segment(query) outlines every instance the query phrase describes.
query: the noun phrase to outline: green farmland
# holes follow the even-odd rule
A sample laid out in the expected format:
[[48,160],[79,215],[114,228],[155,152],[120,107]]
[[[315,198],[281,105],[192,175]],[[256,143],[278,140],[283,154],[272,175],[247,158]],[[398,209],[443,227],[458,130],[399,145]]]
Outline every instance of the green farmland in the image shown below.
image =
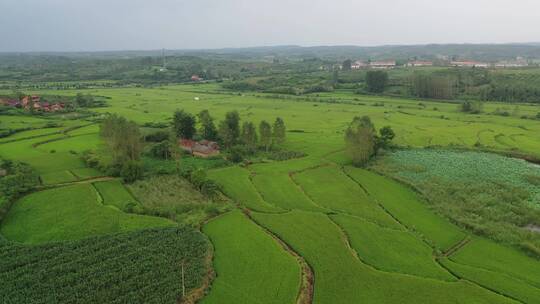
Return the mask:
[[[0,139],[0,158],[28,163],[39,177],[39,184],[30,192],[16,198],[0,221],[0,257],[10,258],[0,263],[0,278],[0,303],[21,303],[38,296],[44,300],[35,303],[71,303],[70,293],[86,294],[87,290],[73,280],[89,274],[95,292],[79,300],[95,303],[118,297],[117,303],[199,303],[209,304],[250,303],[302,304],[401,303],[540,303],[540,234],[530,227],[539,227],[540,168],[507,155],[540,159],[540,124],[537,120],[520,118],[521,114],[540,112],[538,105],[520,104],[517,115],[504,116],[491,114],[504,104],[486,102],[482,114],[462,114],[455,103],[417,100],[356,94],[348,89],[310,96],[282,96],[263,93],[223,91],[217,84],[186,85],[50,90],[31,90],[30,94],[75,96],[78,92],[107,97],[107,106],[92,108],[93,117],[71,119],[52,114],[47,119],[26,115],[0,115],[0,128],[25,129]],[[198,159],[188,156],[158,160],[145,154],[142,160],[146,171],[140,180],[128,184],[97,166],[90,168],[82,157],[89,151],[101,156],[107,143],[100,134],[100,118],[114,113],[147,128],[148,133],[164,129],[154,124],[169,124],[177,108],[194,115],[207,108],[218,123],[229,111],[237,110],[242,122],[272,121],[276,116],[284,119],[288,131],[281,149],[302,153],[300,157],[280,161],[264,155],[237,164],[219,159]],[[345,151],[344,132],[353,117],[368,115],[377,127],[390,126],[395,132],[395,151],[380,155],[365,168],[354,167]],[[191,170],[187,173],[176,168],[203,169],[205,178],[219,184],[219,195],[207,196]],[[48,278],[57,274],[62,282],[45,281],[37,287],[30,278]],[[95,266],[99,259],[110,260],[111,269]],[[89,272],[76,272],[70,277],[71,267],[87,267]],[[102,286],[127,281],[119,285],[107,293]],[[47,292],[47,287],[57,290],[56,297]],[[124,274],[127,261],[135,262]],[[18,261],[10,253],[21,253]],[[72,265],[60,258],[76,260]],[[18,278],[8,283],[1,279]],[[139,278],[148,284],[135,283]]]

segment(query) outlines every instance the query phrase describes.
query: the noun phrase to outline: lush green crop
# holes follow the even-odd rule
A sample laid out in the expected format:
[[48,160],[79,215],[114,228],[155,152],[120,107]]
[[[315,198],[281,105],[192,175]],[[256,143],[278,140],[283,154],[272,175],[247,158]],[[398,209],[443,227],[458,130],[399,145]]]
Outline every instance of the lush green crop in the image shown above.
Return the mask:
[[[343,131],[354,116],[369,115],[378,128],[388,125],[396,131],[395,144],[406,147],[446,146],[475,147],[508,151],[519,151],[540,157],[540,123],[531,119],[519,119],[519,115],[535,116],[538,107],[522,105],[508,117],[490,114],[507,105],[486,102],[483,114],[471,115],[458,112],[457,104],[357,95],[346,89],[300,97],[253,93],[239,95],[218,93],[218,85],[193,86],[181,85],[145,88],[94,89],[93,94],[110,97],[108,107],[92,109],[100,113],[116,113],[141,123],[168,123],[174,111],[179,108],[194,114],[207,108],[218,123],[227,111],[238,110],[242,120],[256,122],[282,116],[289,131],[283,149],[304,153],[305,157],[283,161],[266,160],[244,167],[215,168],[228,165],[226,160],[183,157],[179,163],[182,169],[197,167],[210,169],[208,175],[223,186],[224,193],[241,206],[255,212],[256,220],[278,235],[308,262],[314,271],[315,303],[495,303],[508,301],[492,291],[535,303],[535,289],[516,285],[523,281],[536,288],[537,261],[527,258],[520,252],[486,241],[487,245],[478,246],[476,239],[442,261],[452,271],[470,281],[455,281],[432,260],[467,238],[466,232],[439,215],[444,215],[455,223],[478,234],[499,231],[497,240],[513,239],[526,240],[522,245],[534,249],[534,242],[528,242],[536,234],[521,228],[527,224],[538,223],[533,212],[521,212],[514,198],[523,199],[520,191],[507,191],[521,187],[533,194],[539,179],[522,167],[507,168],[507,162],[491,156],[482,161],[430,160],[428,166],[409,165],[405,170],[416,177],[434,170],[445,178],[446,172],[456,176],[451,182],[486,180],[505,182],[506,176],[516,185],[472,188],[463,193],[455,184],[421,189],[428,201],[402,184],[364,170],[347,167],[349,161],[344,152]],[[299,267],[295,260],[262,230],[237,211],[210,222],[204,229],[214,244],[217,277],[206,301],[210,303],[293,303],[299,288]],[[8,238],[28,243],[81,238],[93,235],[165,225],[174,225],[174,221],[125,213],[98,202],[96,194],[89,184],[35,192],[17,202],[0,229]],[[99,150],[98,126],[94,124],[60,134],[51,135],[44,131],[27,131],[9,136],[17,141],[0,143],[0,155],[11,159],[25,161],[37,169],[44,183],[56,183],[90,178],[101,174],[85,167],[79,153],[85,149]],[[226,209],[226,205],[208,201],[188,185],[168,176],[154,177],[128,186],[143,208],[130,211],[156,215],[192,224],[197,224]],[[143,157],[147,176],[166,173],[176,174],[176,161]],[[2,125],[41,127],[47,120],[28,117],[9,117],[5,121],[2,115]],[[126,197],[120,186],[112,184],[104,200],[123,206]],[[431,194],[459,193],[458,200],[443,200],[439,205]],[[487,225],[485,221],[495,214],[512,220],[512,226],[497,222]],[[41,91],[36,94],[61,94],[74,96],[79,90]],[[62,128],[89,123],[81,120],[60,120]],[[458,175],[472,168],[487,171],[469,175]],[[470,216],[463,221],[458,217],[465,210]],[[503,209],[497,209],[501,201],[508,202]],[[423,180],[439,181],[428,177]],[[498,198],[490,201],[486,197]]]
[[514,249],[493,242],[485,239],[474,238],[471,242],[449,258],[455,262],[507,275],[523,281],[540,289],[540,264],[537,259],[526,256]]
[[469,283],[461,281],[457,282],[448,282],[406,275],[378,271],[362,262],[348,246],[340,229],[325,214],[293,211],[286,214],[271,214],[253,213],[254,218],[291,245],[293,249],[306,259],[309,265],[313,268],[315,276],[315,284],[314,303],[419,303],[511,303],[508,299]]
[[122,183],[118,180],[112,180],[110,181],[106,181],[93,183],[99,194],[102,198],[104,204],[114,206],[121,210],[126,210],[126,207],[131,204],[134,205],[139,204],[136,200],[126,189]]
[[321,206],[337,212],[341,212],[358,216],[388,227],[399,227],[397,223],[378,206],[355,182],[350,179],[336,166],[326,166],[304,171],[293,176],[294,179],[317,204]]
[[106,206],[98,201],[97,193],[90,184],[81,184],[72,186],[51,189],[30,194],[16,202],[2,222],[0,227],[0,231],[7,239],[19,242],[33,244],[54,241],[80,239],[86,237],[151,227],[174,226],[173,222],[160,218],[124,213],[113,207]]
[[505,295],[526,303],[536,303],[540,301],[540,289],[530,285],[523,281],[499,272],[495,272],[480,268],[465,265],[453,262],[447,259],[442,259],[441,262],[443,264],[454,273],[461,277],[481,285],[483,286],[487,286]]
[[78,168],[70,170],[77,178],[82,180],[87,179],[89,179],[95,177],[104,176],[104,173],[101,172],[96,169],[92,168]]
[[245,304],[258,303],[262,304],[269,303],[281,304],[288,303],[294,304],[300,283],[300,267],[295,259],[264,231],[239,211],[234,211],[213,220],[204,227],[204,232],[208,234],[215,248],[214,265],[217,276],[208,295],[201,303],[230,303]]
[[90,238],[78,241],[64,242],[33,246],[16,244],[0,239],[0,302],[8,304],[25,303],[169,303],[176,303],[182,296],[182,285],[184,285],[187,293],[201,286],[208,267],[206,261],[209,245],[207,240],[201,233],[189,228],[164,228]]
[[468,183],[471,182],[480,182],[500,183],[517,187],[527,190],[530,194],[529,200],[534,203],[540,203],[540,184],[531,183],[527,178],[529,176],[538,176],[540,179],[540,166],[532,164],[522,160],[505,157],[497,154],[462,151],[438,150],[420,150],[403,150],[392,153],[388,161],[390,166],[396,170],[399,170],[398,176],[416,183],[419,183],[430,179],[435,178],[450,182],[456,181]]
[[270,203],[286,210],[297,209],[310,211],[329,211],[318,206],[306,196],[298,186],[293,182],[288,174],[266,174],[266,172],[262,174],[255,174],[252,178],[253,183],[264,199]]
[[209,177],[217,182],[222,186],[224,191],[230,198],[246,207],[256,211],[273,212],[278,212],[282,210],[264,201],[253,185],[250,179],[250,173],[248,170],[238,167],[229,167],[231,168],[218,169],[209,171]]
[[442,250],[449,248],[465,238],[465,234],[447,221],[431,212],[424,203],[420,202],[417,194],[406,187],[384,177],[365,170],[352,167],[346,167],[346,172],[366,189],[370,195],[395,217],[402,223],[410,229],[417,232],[429,241]]
[[540,224],[540,209],[538,208],[540,200],[540,167],[520,160],[487,153],[440,150],[403,150],[392,154],[378,162],[374,167],[377,170],[410,183],[420,190],[428,199],[434,209],[464,227],[478,234],[489,237],[495,240],[522,247],[536,255],[540,255],[540,235],[527,231],[523,227]]
[[457,279],[436,263],[434,258],[433,249],[410,232],[385,228],[376,225],[353,217],[342,215],[330,216],[344,231],[350,239],[351,245],[358,253],[362,261],[378,269],[391,272],[411,274],[417,276],[442,280],[453,281]]

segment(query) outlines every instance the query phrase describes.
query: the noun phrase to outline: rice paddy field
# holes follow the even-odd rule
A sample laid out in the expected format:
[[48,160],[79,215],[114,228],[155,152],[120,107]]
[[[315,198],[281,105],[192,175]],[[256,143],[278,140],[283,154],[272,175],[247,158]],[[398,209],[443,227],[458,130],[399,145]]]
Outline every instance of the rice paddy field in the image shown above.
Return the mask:
[[[527,162],[485,152],[518,153],[540,158],[540,122],[519,117],[540,112],[539,106],[520,104],[509,118],[492,114],[508,104],[487,103],[482,114],[474,115],[459,113],[457,104],[357,95],[350,92],[335,92],[306,97],[285,97],[254,93],[236,94],[221,91],[217,85],[179,85],[150,88],[90,89],[81,92],[109,97],[107,107],[92,109],[100,114],[115,113],[142,124],[149,122],[168,122],[177,108],[195,114],[206,108],[219,121],[227,111],[238,110],[242,121],[272,120],[278,116],[283,118],[289,131],[284,149],[306,153],[305,157],[283,161],[266,160],[248,165],[208,166],[208,177],[219,183],[230,201],[221,206],[206,201],[178,180],[167,180],[166,175],[128,185],[85,166],[79,155],[87,149],[101,149],[98,126],[88,121],[20,116],[0,116],[0,127],[29,128],[0,140],[0,157],[26,162],[36,169],[41,179],[40,189],[17,200],[0,225],[0,233],[8,241],[24,246],[43,246],[51,242],[84,242],[86,238],[129,233],[143,229],[169,229],[196,219],[202,223],[202,232],[210,243],[213,269],[206,274],[210,280],[206,286],[198,280],[191,287],[202,285],[201,303],[489,303],[540,303],[540,255],[536,255],[538,233],[524,228],[540,226],[536,212],[540,209],[539,169]],[[378,128],[388,125],[394,129],[399,150],[383,156],[366,169],[352,167],[344,149],[343,133],[353,116],[369,115]],[[124,210],[131,203],[142,207],[175,208],[174,219],[129,213]],[[182,208],[191,203],[200,205],[200,210],[214,207],[226,212],[212,219],[194,214],[182,218]],[[0,283],[0,295],[8,299],[14,287]],[[53,94],[75,95],[78,90],[63,90]],[[51,120],[59,125],[43,129]],[[40,95],[53,92],[35,91]]]

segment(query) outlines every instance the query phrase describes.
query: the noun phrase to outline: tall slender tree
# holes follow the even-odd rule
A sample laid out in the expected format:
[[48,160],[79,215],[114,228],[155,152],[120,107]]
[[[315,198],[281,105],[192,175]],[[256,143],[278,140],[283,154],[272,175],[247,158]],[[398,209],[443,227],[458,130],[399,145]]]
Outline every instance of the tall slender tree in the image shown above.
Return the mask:
[[373,124],[368,116],[361,117],[355,117],[347,129],[345,133],[346,150],[355,166],[364,166],[370,158],[374,155],[376,147],[376,132]]
[[196,122],[195,118],[192,114],[184,112],[183,110],[178,110],[174,113],[173,120],[173,125],[177,138],[188,139],[192,139],[196,132],[195,126]]
[[199,122],[201,126],[199,133],[204,139],[211,140],[217,140],[218,134],[214,121],[208,110],[202,110],[198,115]]
[[244,122],[242,126],[242,130],[241,137],[242,141],[246,146],[248,148],[251,150],[255,150],[257,143],[257,134],[255,125],[251,122]]
[[272,135],[273,139],[273,142],[277,144],[281,144],[285,142],[286,133],[286,129],[285,124],[282,118],[278,117],[277,117],[273,125]]
[[272,130],[271,125],[267,122],[263,120],[264,121],[261,121],[259,125],[260,143],[263,148],[267,151],[269,150],[272,144]]
[[240,135],[240,119],[238,111],[231,111],[226,114],[225,120],[220,122],[219,129],[218,133],[225,147],[229,148],[233,146],[233,145],[237,143]]

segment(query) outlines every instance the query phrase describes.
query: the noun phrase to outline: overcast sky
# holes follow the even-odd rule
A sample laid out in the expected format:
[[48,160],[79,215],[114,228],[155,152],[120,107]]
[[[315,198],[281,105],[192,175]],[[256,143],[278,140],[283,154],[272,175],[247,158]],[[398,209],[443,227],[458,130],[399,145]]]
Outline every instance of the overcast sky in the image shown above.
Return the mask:
[[295,44],[304,46],[323,45],[358,45],[363,46],[392,44],[540,42],[540,0],[320,0],[95,0],[0,0],[0,51],[75,51],[173,49],[239,47]]

